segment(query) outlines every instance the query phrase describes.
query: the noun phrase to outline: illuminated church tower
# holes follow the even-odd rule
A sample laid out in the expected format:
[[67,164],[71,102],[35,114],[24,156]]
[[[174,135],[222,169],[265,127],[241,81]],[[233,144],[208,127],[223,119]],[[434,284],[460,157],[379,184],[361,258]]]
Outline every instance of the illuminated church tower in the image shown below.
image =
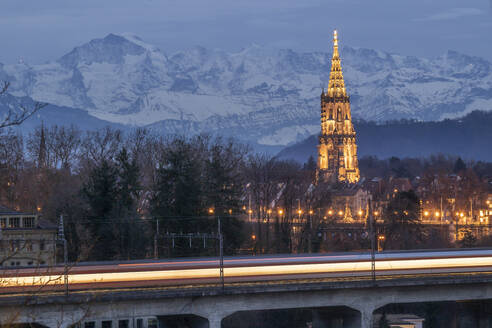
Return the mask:
[[318,154],[317,177],[318,181],[331,182],[338,182],[357,183],[360,178],[357,156],[356,135],[351,119],[350,100],[345,87],[341,65],[341,61],[338,50],[338,43],[337,32],[335,29],[334,34],[334,45],[328,89],[321,94],[321,133],[319,137]]

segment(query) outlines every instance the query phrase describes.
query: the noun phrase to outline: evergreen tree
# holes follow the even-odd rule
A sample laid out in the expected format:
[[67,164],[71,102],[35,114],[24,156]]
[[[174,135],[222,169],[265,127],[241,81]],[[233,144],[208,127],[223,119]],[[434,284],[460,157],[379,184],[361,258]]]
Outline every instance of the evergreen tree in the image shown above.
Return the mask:
[[463,160],[462,160],[460,156],[456,161],[454,165],[453,172],[456,174],[460,173],[465,170],[466,170],[466,165]]
[[127,150],[124,147],[117,156],[116,161],[116,166],[118,174],[116,207],[117,207],[116,219],[117,225],[119,247],[118,254],[120,258],[125,259],[140,258],[145,255],[145,239],[144,222],[139,218],[138,209],[138,199],[141,188],[139,180],[140,178],[140,171],[135,159],[130,160]]
[[115,237],[115,233],[113,229],[113,223],[115,207],[117,200],[117,171],[113,165],[104,159],[99,166],[94,167],[89,176],[88,180],[82,188],[82,192],[87,201],[89,206],[87,227],[93,239],[93,246],[90,251],[89,258],[93,260],[104,260],[113,259],[117,253],[114,243]]
[[[207,222],[195,218],[206,215],[207,211],[202,202],[202,175],[203,159],[200,158],[200,152],[191,144],[184,139],[180,138],[174,140],[165,150],[157,171],[156,182],[153,187],[153,194],[150,201],[151,213],[160,223],[160,233],[164,232],[177,233],[206,232],[203,229]],[[176,240],[172,254],[167,255],[185,255],[190,253],[189,245],[187,247],[183,240]]]
[[209,207],[214,208],[215,215],[224,217],[222,226],[222,230],[224,237],[225,250],[227,254],[232,254],[235,250],[239,248],[243,240],[242,227],[242,222],[232,215],[239,212],[240,204],[240,199],[242,192],[242,177],[240,169],[246,150],[242,146],[230,141],[224,144],[220,138],[215,140],[209,148],[206,164],[205,191],[205,201]]
[[304,169],[307,170],[311,171],[315,171],[317,167],[317,164],[315,160],[314,159],[313,155],[310,155],[307,162],[304,165]]

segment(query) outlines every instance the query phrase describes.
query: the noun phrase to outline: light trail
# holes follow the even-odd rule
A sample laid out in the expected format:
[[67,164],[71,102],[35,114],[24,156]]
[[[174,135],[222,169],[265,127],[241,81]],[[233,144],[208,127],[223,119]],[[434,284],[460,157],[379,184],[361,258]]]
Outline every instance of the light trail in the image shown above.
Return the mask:
[[[227,261],[224,270],[225,279],[230,282],[239,281],[271,281],[289,278],[297,279],[311,275],[319,277],[326,276],[341,276],[362,277],[370,275],[371,263],[366,254],[353,256],[320,256],[256,258]],[[218,279],[219,273],[217,261],[199,260],[182,260],[175,262],[157,262],[144,263],[148,265],[161,267],[151,269],[142,267],[143,263],[128,264],[106,265],[106,267],[116,267],[120,271],[114,272],[96,272],[90,273],[76,272],[82,268],[87,270],[90,266],[75,267],[68,275],[68,281],[71,288],[84,284],[94,286],[115,283],[127,283],[123,286],[130,286],[134,283],[153,285],[180,284],[200,283],[200,280]],[[376,270],[378,275],[398,275],[417,272],[427,274],[442,272],[473,272],[492,267],[492,255],[488,252],[477,252],[459,252],[447,253],[445,258],[442,253],[412,253],[407,253],[399,258],[390,259],[391,256],[396,257],[402,254],[386,254],[376,261]],[[54,274],[41,275],[33,274],[32,269],[24,275],[8,276],[0,278],[0,290],[4,287],[51,286],[63,284],[63,275],[58,272]],[[175,265],[198,266],[195,268],[174,268]],[[105,265],[96,265],[97,270],[104,271]],[[311,261],[322,261],[322,263],[305,263]],[[238,263],[243,266],[233,266]],[[442,257],[431,258],[438,255]],[[277,261],[273,264],[267,263]]]

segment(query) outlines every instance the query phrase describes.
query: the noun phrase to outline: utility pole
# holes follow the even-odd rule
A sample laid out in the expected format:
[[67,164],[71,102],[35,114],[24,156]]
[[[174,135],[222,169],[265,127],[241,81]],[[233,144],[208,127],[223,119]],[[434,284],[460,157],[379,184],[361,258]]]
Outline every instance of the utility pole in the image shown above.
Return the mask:
[[440,198],[440,220],[442,222],[440,222],[442,226],[443,220],[443,204],[442,195]]
[[312,251],[312,235],[313,227],[312,216],[313,212],[310,208],[309,213],[309,226],[308,243],[308,252],[311,253]]
[[154,258],[157,259],[158,259],[158,243],[159,227],[159,220],[160,219],[156,218],[156,231],[154,235]]
[[471,197],[470,200],[470,222],[474,221],[473,220],[473,197]]
[[222,289],[223,292],[225,288],[224,277],[224,268],[223,249],[223,237],[221,229],[221,220],[219,215],[218,217],[218,228],[219,248],[219,262],[220,278]]
[[63,215],[60,216],[59,226],[58,237],[60,241],[62,241],[63,245],[64,259],[64,278],[65,294],[67,297],[69,293],[68,284],[68,260],[67,243],[64,232],[64,228]]
[[[221,222],[221,217],[217,216],[218,225],[217,229],[217,233],[171,233],[167,232],[161,236],[161,238],[172,241],[172,246],[174,249],[175,243],[175,239],[184,239],[188,241],[191,250],[192,244],[192,239],[198,239],[203,241],[203,248],[206,248],[206,239],[213,239],[219,241],[219,263],[220,285],[223,292],[225,288],[224,273],[224,246]],[[214,214],[213,209],[209,209],[209,214]]]
[[251,192],[249,191],[248,195],[249,199],[248,208],[248,217],[250,223],[252,219],[251,201]]
[[371,277],[373,282],[375,283],[376,279],[375,256],[375,239],[376,235],[375,228],[375,224],[374,215],[372,211],[372,207],[369,199],[370,223],[370,228],[371,248]]

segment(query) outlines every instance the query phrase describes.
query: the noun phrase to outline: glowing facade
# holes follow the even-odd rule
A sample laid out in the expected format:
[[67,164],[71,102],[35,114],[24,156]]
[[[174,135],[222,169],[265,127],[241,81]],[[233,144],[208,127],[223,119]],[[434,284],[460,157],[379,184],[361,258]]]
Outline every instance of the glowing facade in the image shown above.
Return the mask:
[[321,97],[321,133],[319,137],[317,175],[319,181],[330,182],[340,182],[355,183],[359,181],[360,177],[358,165],[357,155],[356,134],[351,120],[350,99],[347,93],[344,82],[341,65],[341,61],[338,50],[338,44],[337,31],[334,31],[334,45],[329,83],[326,92],[323,90]]

